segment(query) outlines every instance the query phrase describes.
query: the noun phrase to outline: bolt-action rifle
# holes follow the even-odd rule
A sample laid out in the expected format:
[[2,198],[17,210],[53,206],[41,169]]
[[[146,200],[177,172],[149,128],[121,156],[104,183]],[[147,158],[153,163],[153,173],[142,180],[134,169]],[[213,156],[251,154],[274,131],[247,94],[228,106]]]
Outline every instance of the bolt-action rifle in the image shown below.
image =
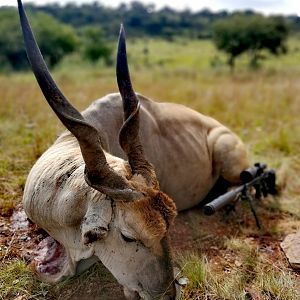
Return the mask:
[[[260,223],[255,210],[253,203],[254,198],[259,199],[263,196],[265,197],[269,194],[273,195],[277,194],[276,185],[276,177],[275,170],[271,169],[267,169],[267,165],[260,163],[255,163],[254,166],[247,169],[241,172],[240,178],[242,185],[220,196],[204,206],[204,213],[207,215],[211,215],[223,207],[240,199],[248,202],[255,219],[257,227],[260,229],[261,228]],[[254,187],[255,191],[255,196],[251,192],[251,187]]]

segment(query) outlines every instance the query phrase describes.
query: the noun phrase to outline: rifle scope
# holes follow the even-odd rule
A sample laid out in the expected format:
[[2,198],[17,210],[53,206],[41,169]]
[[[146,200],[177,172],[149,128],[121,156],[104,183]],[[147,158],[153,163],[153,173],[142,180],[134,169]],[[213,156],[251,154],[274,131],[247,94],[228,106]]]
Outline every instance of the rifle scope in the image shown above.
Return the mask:
[[251,181],[255,178],[259,176],[263,173],[267,166],[266,164],[259,163],[255,163],[253,167],[249,167],[249,168],[245,170],[240,173],[240,179],[243,184],[247,183]]

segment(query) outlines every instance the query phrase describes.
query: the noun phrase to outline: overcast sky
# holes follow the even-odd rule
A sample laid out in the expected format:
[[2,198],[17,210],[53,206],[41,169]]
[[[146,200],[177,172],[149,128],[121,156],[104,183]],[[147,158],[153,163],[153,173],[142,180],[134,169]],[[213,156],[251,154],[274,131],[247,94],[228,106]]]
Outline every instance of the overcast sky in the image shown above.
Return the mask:
[[[274,14],[298,14],[300,17],[300,0],[230,0],[163,0],[137,0],[146,4],[153,3],[158,8],[160,8],[167,5],[176,9],[183,9],[188,8],[194,11],[199,10],[205,8],[209,8],[214,11],[225,9],[230,11],[240,9],[247,9],[249,8],[254,10],[263,12],[267,14],[273,13]],[[24,3],[28,2],[32,2],[37,4],[54,3],[54,2],[58,3],[63,4],[71,2],[82,3],[91,3],[96,1],[94,0],[23,0]],[[97,0],[105,5],[116,6],[122,2],[127,4],[133,0]],[[0,5],[16,5],[17,0],[0,0]]]

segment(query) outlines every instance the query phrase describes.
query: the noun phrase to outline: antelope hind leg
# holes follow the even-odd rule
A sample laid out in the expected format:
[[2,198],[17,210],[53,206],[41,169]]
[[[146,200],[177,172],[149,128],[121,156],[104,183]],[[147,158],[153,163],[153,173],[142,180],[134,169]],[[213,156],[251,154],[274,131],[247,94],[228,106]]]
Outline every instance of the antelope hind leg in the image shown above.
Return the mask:
[[209,144],[212,148],[213,158],[213,168],[216,174],[222,177],[228,182],[230,186],[236,185],[240,183],[240,173],[244,170],[249,167],[249,162],[246,147],[239,137],[233,133],[225,127],[217,127],[210,132],[208,139]]

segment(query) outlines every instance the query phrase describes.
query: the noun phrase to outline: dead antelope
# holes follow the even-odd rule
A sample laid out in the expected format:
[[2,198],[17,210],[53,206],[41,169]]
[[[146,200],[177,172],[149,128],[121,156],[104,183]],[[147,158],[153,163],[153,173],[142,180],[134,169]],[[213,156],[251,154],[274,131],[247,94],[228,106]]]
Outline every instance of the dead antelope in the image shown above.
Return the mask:
[[[46,99],[54,112],[67,129],[34,165],[27,179],[23,200],[24,209],[30,219],[44,229],[61,245],[59,249],[60,255],[54,257],[52,261],[46,259],[37,263],[37,270],[44,279],[54,282],[65,276],[70,276],[85,268],[98,258],[106,266],[123,287],[127,299],[175,299],[176,295],[168,234],[168,229],[176,214],[175,202],[179,210],[190,208],[202,201],[221,176],[232,184],[238,182],[240,171],[248,166],[245,147],[238,137],[214,119],[207,117],[181,105],[166,103],[157,103],[134,93],[130,80],[127,63],[124,30],[120,31],[117,61],[117,78],[120,94],[110,94],[95,102],[81,114],[69,103],[52,78],[43,59],[27,20],[21,0],[18,0],[20,17],[28,58],[35,76]],[[171,200],[165,193],[169,194],[175,201]]]

